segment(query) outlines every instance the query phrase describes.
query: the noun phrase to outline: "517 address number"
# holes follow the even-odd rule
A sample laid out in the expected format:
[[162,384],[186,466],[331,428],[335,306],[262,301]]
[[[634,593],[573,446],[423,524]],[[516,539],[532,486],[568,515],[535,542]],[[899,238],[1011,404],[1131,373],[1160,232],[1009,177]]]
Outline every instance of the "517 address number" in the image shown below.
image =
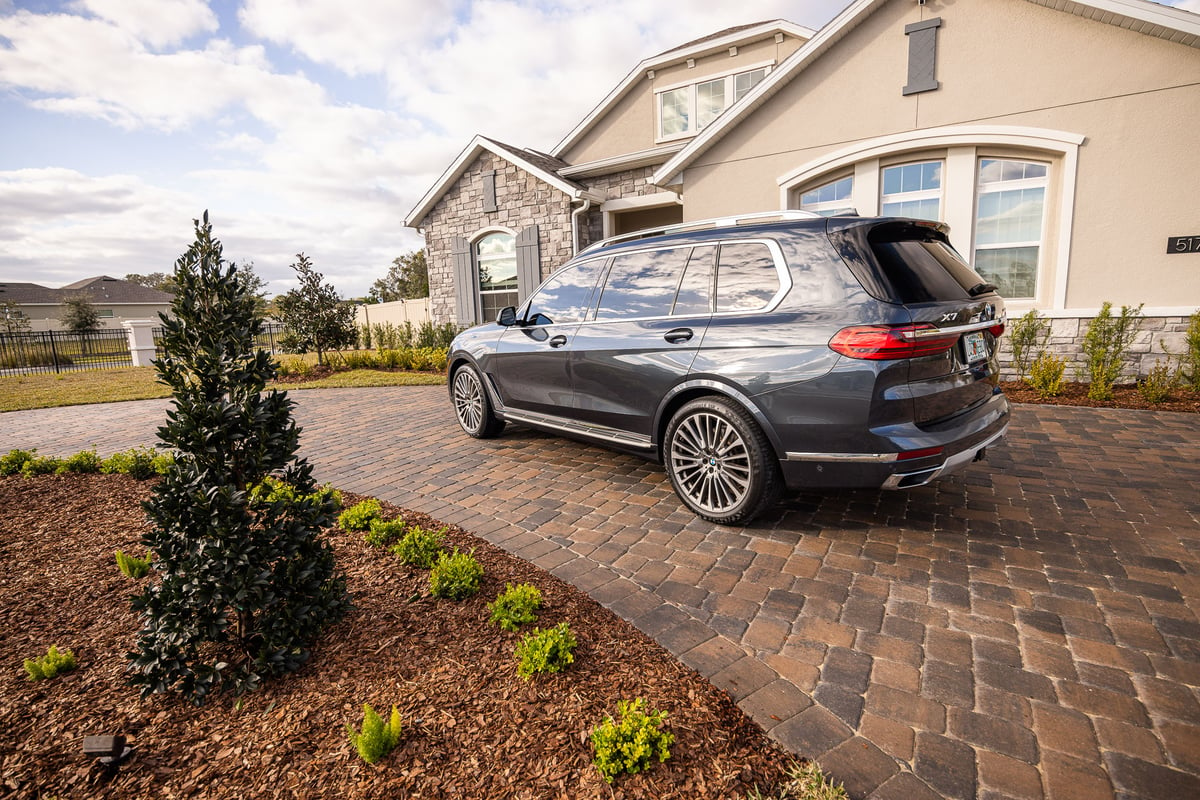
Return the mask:
[[1191,236],[1168,237],[1167,254],[1182,253],[1200,253],[1200,235],[1195,235]]

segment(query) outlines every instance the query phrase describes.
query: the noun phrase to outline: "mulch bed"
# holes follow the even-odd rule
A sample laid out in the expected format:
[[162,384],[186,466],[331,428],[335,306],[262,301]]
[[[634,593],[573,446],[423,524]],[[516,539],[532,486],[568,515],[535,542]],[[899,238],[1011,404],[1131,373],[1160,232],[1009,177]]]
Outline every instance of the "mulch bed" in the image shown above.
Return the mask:
[[[140,586],[117,571],[112,551],[143,552],[138,540],[147,525],[139,506],[151,487],[123,476],[74,475],[0,479],[0,654],[0,798],[128,798],[726,798],[738,796],[756,784],[766,789],[781,782],[790,758],[745,717],[727,695],[675,660],[657,644],[571,586],[459,529],[450,528],[448,543],[473,550],[487,571],[484,586],[477,596],[458,603],[429,597],[426,573],[401,565],[389,552],[369,547],[360,536],[328,530],[356,608],[322,638],[311,661],[298,672],[241,697],[218,695],[199,708],[171,694],[142,701],[125,680],[126,657],[141,625],[127,602]],[[604,784],[592,762],[588,734],[623,699],[637,696],[670,713],[667,724],[676,737],[671,759],[644,774],[619,777],[613,787]],[[520,679],[512,652],[520,637],[488,624],[486,606],[507,583],[532,582],[543,591],[542,628],[568,620],[579,641],[574,665],[559,675]],[[399,747],[374,767],[361,762],[348,740],[345,725],[360,726],[364,701],[386,716],[395,703],[405,724]],[[81,753],[84,735],[125,734],[135,751],[112,777]],[[51,644],[74,650],[80,668],[51,680],[27,681],[21,661],[44,654]],[[384,504],[386,513],[426,526],[437,522]]]
[[1061,393],[1055,397],[1043,398],[1034,390],[1022,382],[1007,381],[1002,383],[1003,391],[1011,402],[1024,403],[1089,407],[1200,413],[1200,393],[1182,388],[1174,389],[1169,398],[1159,403],[1150,403],[1141,394],[1134,383],[1114,386],[1114,399],[1107,401],[1094,401],[1087,397],[1088,384],[1076,382],[1064,383]]

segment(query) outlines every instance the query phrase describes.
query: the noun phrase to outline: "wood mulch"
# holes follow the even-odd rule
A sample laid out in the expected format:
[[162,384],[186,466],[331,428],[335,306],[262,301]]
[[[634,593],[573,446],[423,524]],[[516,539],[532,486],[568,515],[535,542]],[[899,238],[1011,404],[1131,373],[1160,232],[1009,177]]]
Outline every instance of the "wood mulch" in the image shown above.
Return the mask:
[[1115,385],[1113,400],[1095,401],[1087,397],[1088,384],[1076,382],[1064,383],[1060,394],[1053,397],[1043,398],[1025,383],[1005,380],[1002,384],[1003,391],[1011,402],[1051,405],[1060,405],[1103,408],[1166,411],[1193,413],[1200,413],[1200,393],[1182,388],[1175,388],[1167,399],[1158,403],[1151,403],[1145,399],[1134,384]]
[[[641,633],[569,585],[459,529],[450,528],[448,542],[474,552],[487,571],[481,593],[461,603],[430,598],[426,573],[402,566],[388,551],[369,547],[359,535],[328,530],[356,608],[321,639],[310,662],[299,671],[237,699],[221,694],[199,708],[171,695],[141,701],[125,680],[126,657],[140,625],[128,602],[140,585],[120,574],[112,558],[115,549],[138,553],[146,522],[138,504],[149,496],[149,485],[122,476],[77,475],[0,479],[0,655],[0,797],[25,798],[598,798],[731,798],[757,784],[765,790],[782,782],[790,759],[722,693]],[[624,699],[640,696],[669,713],[667,724],[676,737],[670,761],[607,786],[592,764],[588,733]],[[507,583],[532,582],[543,591],[542,628],[568,620],[579,641],[576,663],[560,674],[526,681],[517,676],[513,650],[520,637],[489,624],[486,606]],[[405,723],[399,747],[374,767],[361,762],[348,741],[346,724],[361,725],[364,701],[384,714],[397,705]],[[84,735],[124,734],[135,751],[113,775],[81,753]],[[50,681],[27,681],[21,661],[44,654],[51,644],[74,650],[80,668]],[[437,522],[384,504],[388,513],[425,526]]]

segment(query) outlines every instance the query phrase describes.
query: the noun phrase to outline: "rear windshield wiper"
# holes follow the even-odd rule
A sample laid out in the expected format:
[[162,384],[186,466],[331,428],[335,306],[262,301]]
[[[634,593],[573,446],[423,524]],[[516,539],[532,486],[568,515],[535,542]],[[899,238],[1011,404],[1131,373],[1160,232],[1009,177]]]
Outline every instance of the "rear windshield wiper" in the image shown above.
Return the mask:
[[999,287],[992,283],[982,282],[975,285],[968,290],[968,293],[971,297],[975,297],[985,293],[997,291]]

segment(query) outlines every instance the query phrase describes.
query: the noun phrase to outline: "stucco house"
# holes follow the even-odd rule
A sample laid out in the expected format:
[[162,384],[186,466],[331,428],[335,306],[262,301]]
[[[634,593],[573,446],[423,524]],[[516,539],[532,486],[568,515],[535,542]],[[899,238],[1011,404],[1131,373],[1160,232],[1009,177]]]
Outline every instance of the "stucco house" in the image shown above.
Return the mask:
[[64,330],[66,326],[60,322],[66,310],[64,303],[68,298],[78,295],[88,296],[98,314],[100,327],[120,329],[126,319],[149,319],[157,322],[159,313],[168,314],[171,309],[172,295],[161,291],[107,276],[97,276],[72,283],[60,288],[51,288],[32,283],[0,283],[0,302],[13,301],[29,321],[31,331]]
[[476,137],[404,220],[426,234],[434,319],[468,323],[492,318],[497,308],[516,303],[574,251],[603,236],[676,222],[787,208],[925,217],[950,223],[954,245],[1007,297],[1010,317],[1034,308],[1054,321],[1052,344],[1070,353],[1103,302],[1146,306],[1140,350],[1147,355],[1161,340],[1178,349],[1187,316],[1200,307],[1200,181],[1200,15],[1140,0],[855,0],[818,33],[780,20],[723,31],[643,61],[547,154]]

